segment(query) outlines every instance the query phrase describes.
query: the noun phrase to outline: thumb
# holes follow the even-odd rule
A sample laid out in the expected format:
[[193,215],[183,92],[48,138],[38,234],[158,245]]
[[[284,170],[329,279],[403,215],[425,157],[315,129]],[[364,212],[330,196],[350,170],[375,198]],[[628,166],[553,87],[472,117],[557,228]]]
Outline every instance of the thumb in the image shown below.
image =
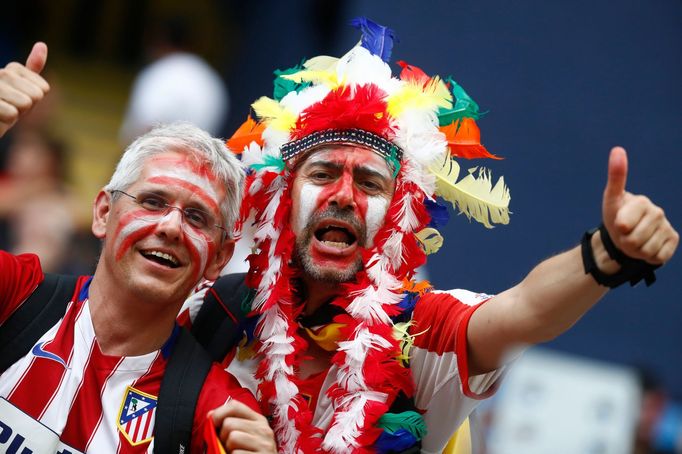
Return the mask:
[[608,164],[608,177],[606,186],[604,192],[604,209],[606,210],[619,204],[622,196],[625,192],[628,168],[627,154],[622,147],[614,147],[611,151]]
[[30,70],[36,73],[40,73],[44,69],[46,62],[48,53],[48,49],[46,44],[42,42],[36,42],[33,47],[26,61],[26,67]]

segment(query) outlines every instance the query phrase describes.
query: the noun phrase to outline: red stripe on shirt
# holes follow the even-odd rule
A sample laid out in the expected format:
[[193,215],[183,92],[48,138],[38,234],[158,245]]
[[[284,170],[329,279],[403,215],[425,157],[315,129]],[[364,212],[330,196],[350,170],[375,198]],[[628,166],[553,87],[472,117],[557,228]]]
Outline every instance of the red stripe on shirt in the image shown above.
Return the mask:
[[81,451],[85,452],[100,423],[102,416],[102,397],[106,383],[123,359],[119,357],[108,357],[102,354],[100,349],[95,341],[89,359],[83,374],[83,379],[76,394],[61,437],[64,442]]
[[[66,371],[65,367],[55,360],[42,357],[34,357],[31,364],[15,387],[9,395],[8,400],[35,419],[39,419],[56,394]],[[48,352],[55,353],[68,364],[73,353],[75,324],[81,313],[83,305],[80,303],[69,307],[59,327],[53,342],[47,345],[53,346]],[[41,386],[35,386],[38,382]]]

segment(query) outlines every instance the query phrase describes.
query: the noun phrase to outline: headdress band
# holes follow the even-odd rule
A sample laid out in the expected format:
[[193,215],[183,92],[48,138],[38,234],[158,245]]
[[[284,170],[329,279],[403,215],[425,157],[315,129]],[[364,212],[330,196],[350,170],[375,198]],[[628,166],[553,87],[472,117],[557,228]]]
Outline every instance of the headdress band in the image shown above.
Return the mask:
[[282,145],[281,152],[283,160],[287,161],[295,157],[306,153],[314,148],[325,145],[342,144],[352,144],[361,146],[369,149],[380,155],[394,167],[402,159],[403,151],[396,145],[384,138],[371,132],[359,129],[347,129],[343,130],[331,129],[329,130],[317,131],[297,140],[291,141]]

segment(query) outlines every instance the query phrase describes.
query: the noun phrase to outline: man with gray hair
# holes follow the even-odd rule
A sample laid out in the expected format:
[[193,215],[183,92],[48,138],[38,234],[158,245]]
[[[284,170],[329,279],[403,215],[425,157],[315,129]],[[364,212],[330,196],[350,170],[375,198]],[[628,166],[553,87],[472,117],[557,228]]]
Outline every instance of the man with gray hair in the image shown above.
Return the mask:
[[[9,451],[56,452],[166,452],[167,437],[159,437],[160,423],[167,424],[160,410],[171,365],[185,344],[193,347],[188,335],[174,321],[185,298],[201,278],[216,279],[233,252],[232,228],[237,217],[244,177],[242,166],[221,141],[186,123],[158,127],[133,142],[123,155],[109,183],[95,197],[91,232],[102,241],[102,251],[94,275],[75,278],[72,291],[60,301],[64,308],[55,321],[40,329],[28,323],[37,340],[29,345],[29,352],[0,368],[0,446]],[[273,436],[252,395],[221,368],[210,364],[191,413],[191,445],[183,444],[176,451],[203,452],[203,439],[216,442],[215,432],[228,450],[242,449],[252,452],[275,452]],[[0,250],[0,351],[17,336],[6,336],[7,327],[35,301],[48,280],[37,257],[31,254],[13,255]],[[39,75],[47,59],[47,46],[37,43],[25,64],[11,63],[0,71],[0,136],[50,88]],[[40,310],[51,308],[56,292],[37,302]],[[184,410],[179,403],[170,413],[175,417]],[[166,386],[175,394],[182,394],[181,388]]]

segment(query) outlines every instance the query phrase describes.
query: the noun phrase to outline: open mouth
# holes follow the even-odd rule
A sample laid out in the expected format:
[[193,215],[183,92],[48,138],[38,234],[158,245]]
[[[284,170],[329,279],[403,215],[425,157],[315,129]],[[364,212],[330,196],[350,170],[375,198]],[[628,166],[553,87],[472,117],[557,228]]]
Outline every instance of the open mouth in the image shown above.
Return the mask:
[[326,246],[340,249],[344,249],[354,244],[357,240],[356,236],[352,231],[345,227],[337,225],[331,224],[317,229],[314,234],[315,238]]
[[176,268],[180,266],[178,259],[167,253],[159,251],[153,250],[147,251],[141,251],[141,254],[147,259],[155,262],[163,266],[170,268]]

